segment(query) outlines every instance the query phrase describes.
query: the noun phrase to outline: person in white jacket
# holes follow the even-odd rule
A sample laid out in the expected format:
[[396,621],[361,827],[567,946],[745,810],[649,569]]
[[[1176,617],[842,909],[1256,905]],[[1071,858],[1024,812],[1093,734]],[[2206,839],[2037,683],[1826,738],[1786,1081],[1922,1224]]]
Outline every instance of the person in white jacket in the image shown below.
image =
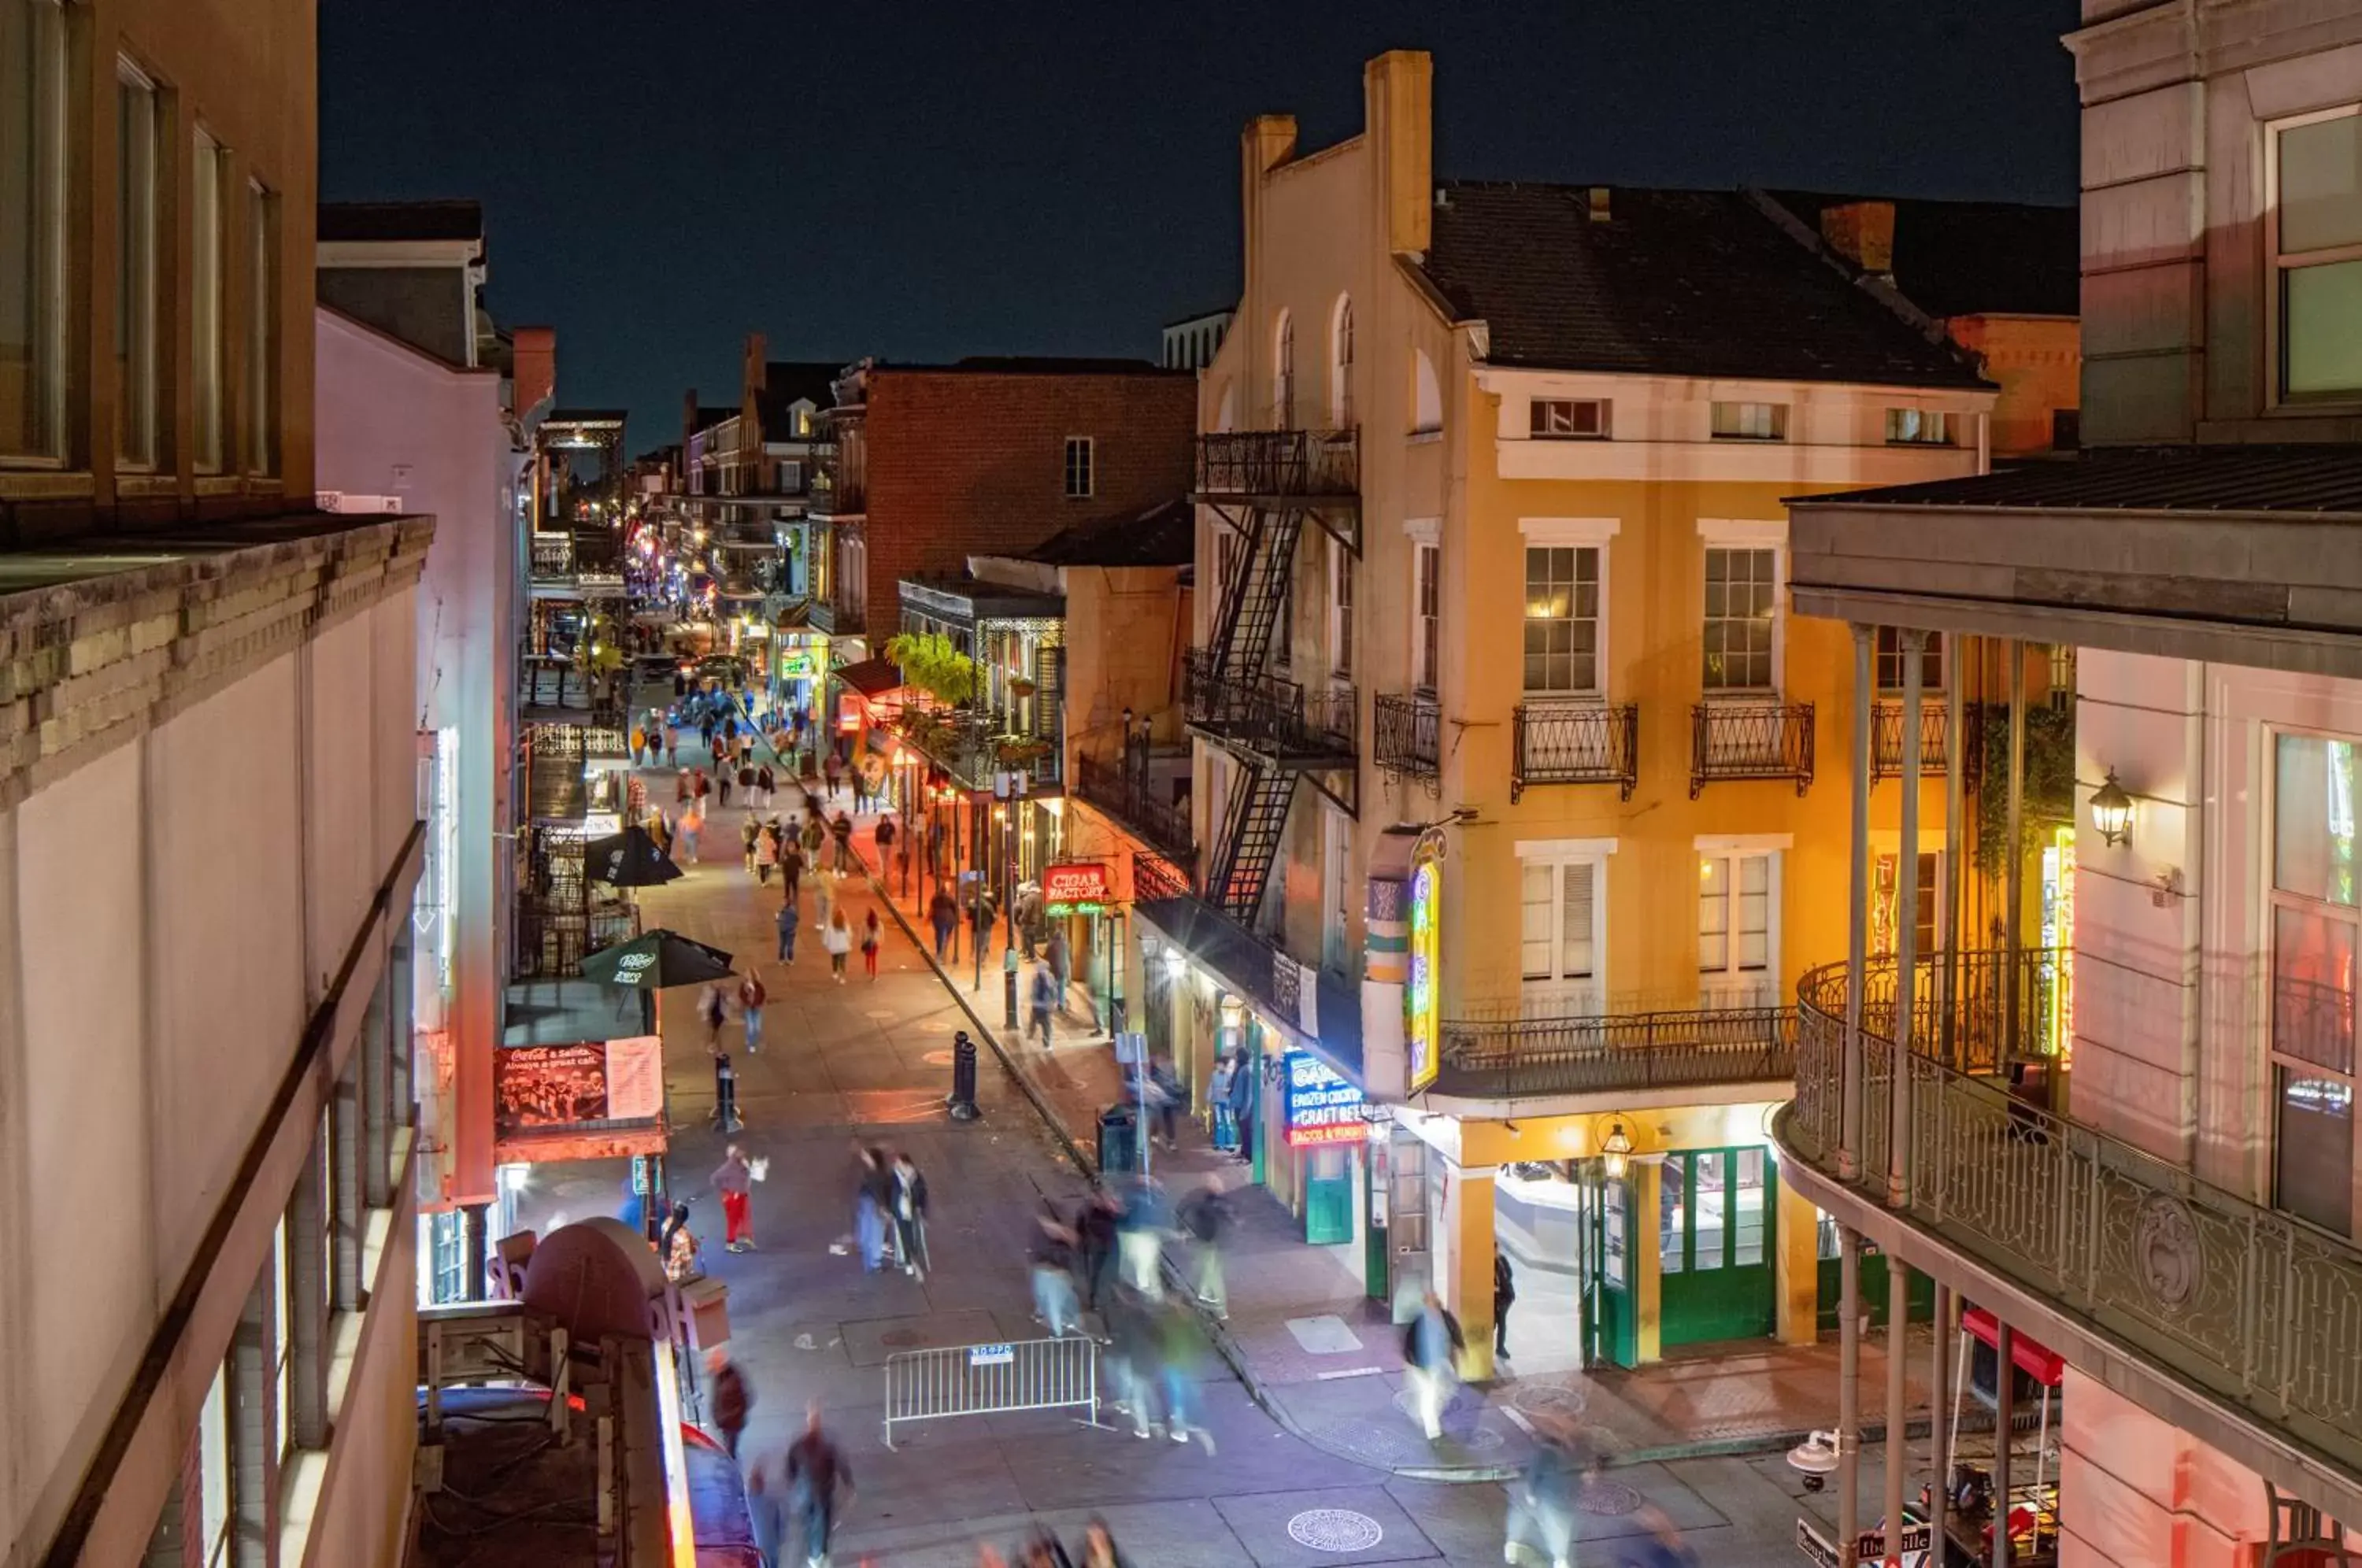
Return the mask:
[[853,934],[841,907],[832,910],[822,932],[823,949],[829,955],[833,980],[840,984],[844,983],[848,958],[853,944]]

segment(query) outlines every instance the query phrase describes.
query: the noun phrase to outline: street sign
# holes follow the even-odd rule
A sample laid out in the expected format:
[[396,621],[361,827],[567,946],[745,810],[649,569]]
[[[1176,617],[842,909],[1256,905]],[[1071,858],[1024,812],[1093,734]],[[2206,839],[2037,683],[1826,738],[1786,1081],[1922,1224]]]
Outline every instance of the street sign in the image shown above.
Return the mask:
[[[1928,1568],[1932,1536],[1931,1527],[1925,1522],[1906,1523],[1901,1536],[1899,1557],[1887,1555],[1884,1531],[1875,1529],[1863,1531],[1857,1537],[1855,1562],[1864,1564],[1877,1562],[1901,1568]],[[1838,1549],[1811,1521],[1800,1518],[1796,1523],[1795,1544],[1808,1560],[1823,1568],[1839,1568]]]
[[1053,915],[1072,912],[1098,912],[1112,900],[1108,868],[1103,863],[1069,863],[1049,866],[1041,874],[1041,893],[1046,911]]
[[1005,1343],[974,1345],[968,1348],[968,1364],[971,1368],[991,1365],[1012,1364],[1014,1359],[1013,1345]]

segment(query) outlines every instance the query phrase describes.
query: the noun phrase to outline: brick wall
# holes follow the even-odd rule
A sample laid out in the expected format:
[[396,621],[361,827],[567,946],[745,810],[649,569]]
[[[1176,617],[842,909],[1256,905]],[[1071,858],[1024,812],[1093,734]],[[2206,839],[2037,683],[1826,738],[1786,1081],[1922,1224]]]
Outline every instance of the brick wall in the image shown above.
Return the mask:
[[[1196,378],[1189,372],[992,372],[881,367],[871,374],[865,433],[867,494],[867,624],[877,642],[901,626],[897,581],[922,572],[956,573],[973,553],[1022,553],[1065,527],[1183,496],[1188,489],[1196,412]],[[1094,438],[1095,494],[1085,500],[1065,496],[1065,442],[1072,435]]]

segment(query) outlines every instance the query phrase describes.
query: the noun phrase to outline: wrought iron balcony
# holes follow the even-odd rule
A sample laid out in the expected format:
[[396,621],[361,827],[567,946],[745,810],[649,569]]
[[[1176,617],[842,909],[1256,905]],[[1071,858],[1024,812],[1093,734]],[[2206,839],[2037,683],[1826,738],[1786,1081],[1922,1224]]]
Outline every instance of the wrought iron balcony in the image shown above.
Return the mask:
[[[2043,1301],[2084,1334],[2133,1351],[2127,1362],[2162,1366],[2169,1377],[2239,1411],[2271,1435],[2275,1446],[2323,1453],[2349,1473],[2362,1466],[2362,1249],[2202,1180],[2185,1168],[2012,1093],[2007,1083],[1948,1066],[1917,1035],[1906,1063],[1910,1171],[1907,1202],[1890,1203],[1885,1189],[1893,1095],[1893,963],[1870,966],[1868,989],[1889,999],[1882,1012],[1865,1005],[1860,1089],[1860,1179],[1848,1187],[1866,1205],[1893,1209],[1938,1242]],[[1812,972],[1799,983],[1795,1099],[1774,1126],[1788,1153],[1838,1183],[1846,1053],[1846,969],[1841,964]],[[2064,954],[2023,957],[2068,974]]]
[[[1900,776],[1904,764],[1904,712],[1902,701],[1874,703],[1872,717],[1871,772],[1873,783]],[[1948,710],[1942,700],[1923,701],[1920,715],[1920,766],[1923,776],[1947,774],[1949,756]],[[1963,704],[1963,719],[1967,740],[1961,759],[1965,786],[1974,789],[1981,778],[1982,754],[1979,704]]]
[[1241,677],[1220,667],[1214,649],[1191,648],[1184,660],[1184,707],[1188,724],[1211,739],[1268,759],[1276,766],[1301,768],[1339,768],[1353,767],[1358,756],[1356,689],[1335,685],[1309,692],[1301,685],[1267,673]]
[[1063,771],[1062,745],[1057,735],[1034,736],[1003,733],[997,715],[965,710],[905,709],[897,723],[906,739],[966,790],[990,789],[996,772],[1021,772],[1037,787],[1058,784]]
[[1815,705],[1725,701],[1702,702],[1694,707],[1691,798],[1696,799],[1708,782],[1725,780],[1792,779],[1800,797],[1808,790],[1815,770]]
[[535,532],[530,537],[530,573],[535,579],[570,579],[574,570],[574,541],[571,533],[550,533]]
[[860,479],[823,471],[814,474],[809,480],[807,513],[834,517],[858,515],[866,510],[866,487]]
[[1108,814],[1145,843],[1185,866],[1194,865],[1197,857],[1188,812],[1166,800],[1159,800],[1147,778],[1120,764],[1085,756],[1076,758],[1076,791],[1080,798]]
[[1392,773],[1434,780],[1440,778],[1440,708],[1434,698],[1414,694],[1406,696],[1380,694],[1374,698],[1374,756],[1377,766]]
[[1514,738],[1511,800],[1514,804],[1529,785],[1609,783],[1618,785],[1621,798],[1628,801],[1636,786],[1638,772],[1638,707],[1631,704],[1612,706],[1592,699],[1529,697],[1513,711]]
[[1356,501],[1359,488],[1358,429],[1336,431],[1288,430],[1223,432],[1198,436],[1195,491],[1198,499],[1219,503],[1289,501],[1327,503]]
[[1484,1099],[1514,1099],[1787,1080],[1794,1071],[1794,1012],[1789,1008],[1694,1009],[1531,1018],[1506,1006],[1502,1016],[1453,1019],[1441,1023],[1441,1061],[1434,1089],[1440,1094]]

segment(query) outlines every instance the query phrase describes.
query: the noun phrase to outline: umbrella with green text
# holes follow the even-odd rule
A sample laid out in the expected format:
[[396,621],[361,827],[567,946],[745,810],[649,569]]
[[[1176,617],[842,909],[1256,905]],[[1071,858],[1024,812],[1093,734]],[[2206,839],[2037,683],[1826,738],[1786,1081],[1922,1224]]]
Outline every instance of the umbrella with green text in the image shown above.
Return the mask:
[[646,991],[722,979],[732,973],[733,955],[660,928],[629,941],[587,955],[581,962],[581,975],[593,981]]

